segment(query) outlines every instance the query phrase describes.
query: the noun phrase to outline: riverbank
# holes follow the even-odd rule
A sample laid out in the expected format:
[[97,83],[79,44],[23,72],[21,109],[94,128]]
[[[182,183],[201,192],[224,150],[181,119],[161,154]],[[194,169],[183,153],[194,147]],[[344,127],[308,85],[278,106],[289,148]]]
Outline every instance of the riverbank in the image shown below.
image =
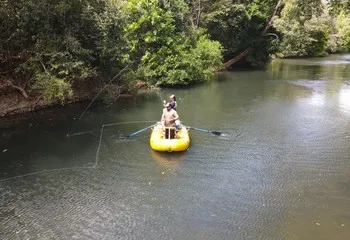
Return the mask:
[[101,90],[103,88],[105,88],[102,99],[108,102],[112,102],[121,97],[127,97],[134,96],[140,90],[146,88],[146,85],[140,81],[135,84],[135,92],[125,91],[121,86],[112,84],[107,86],[102,84],[101,82],[96,83],[96,81],[88,81],[83,84],[74,86],[74,92],[73,96],[67,98],[63,103],[58,100],[51,101],[45,100],[43,96],[38,94],[39,95],[30,96],[26,98],[18,91],[16,89],[6,88],[0,88],[0,118],[2,118],[19,115],[30,112],[52,107],[65,105],[73,103],[85,101],[93,99]]
[[41,109],[59,105],[63,105],[85,100],[89,99],[97,92],[101,85],[100,81],[94,81],[90,80],[78,85],[78,84],[74,86],[74,94],[70,97],[66,99],[63,103],[58,100],[47,100],[39,93],[32,93],[24,96],[22,93],[15,88],[11,87],[4,86],[0,87],[0,117],[6,117],[25,113],[30,112]]
[[[26,99],[17,93],[8,93],[0,97],[0,117],[5,117],[17,115],[37,110],[50,107],[55,106],[62,104],[58,101],[50,101],[44,100],[41,96],[31,97]],[[85,100],[89,98],[90,94],[76,94],[67,100],[64,104],[68,104],[80,101]]]

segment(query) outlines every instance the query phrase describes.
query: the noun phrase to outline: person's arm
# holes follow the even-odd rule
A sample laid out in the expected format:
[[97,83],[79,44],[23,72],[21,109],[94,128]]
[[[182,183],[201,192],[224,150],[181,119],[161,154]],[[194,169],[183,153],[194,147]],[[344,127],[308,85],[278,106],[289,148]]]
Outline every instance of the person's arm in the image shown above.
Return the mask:
[[164,128],[165,125],[165,116],[164,111],[161,118],[161,122]]
[[174,112],[173,117],[174,117],[173,121],[177,121],[175,120],[179,119],[179,115],[178,114],[174,109]]

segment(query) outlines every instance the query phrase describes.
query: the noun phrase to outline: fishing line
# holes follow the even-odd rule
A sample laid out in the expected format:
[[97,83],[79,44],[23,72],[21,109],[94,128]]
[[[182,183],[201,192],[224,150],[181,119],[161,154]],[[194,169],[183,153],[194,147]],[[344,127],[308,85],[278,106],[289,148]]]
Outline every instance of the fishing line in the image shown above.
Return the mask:
[[[103,124],[100,129],[104,126],[106,127],[107,126],[121,125],[125,124],[129,124],[146,123],[153,123],[158,121],[155,120],[153,121],[137,121],[121,122],[107,124]],[[82,135],[89,134],[93,133],[93,131],[84,131],[86,132],[81,132],[70,134],[65,135],[68,137],[74,136],[78,136]]]
[[21,175],[17,176],[9,177],[10,178],[1,179],[0,182],[1,182],[13,179],[24,177],[28,176],[35,175],[48,172],[62,171],[66,170],[81,169],[88,169],[92,167],[71,167],[69,168],[61,168],[45,170],[40,171],[26,174]]
[[[149,123],[153,123],[158,121],[129,121],[127,122],[119,122],[107,124],[103,124],[100,130],[100,134],[99,141],[95,156],[95,161],[93,165],[92,166],[82,167],[81,167],[59,168],[46,170],[39,171],[11,177],[3,179],[0,179],[0,183],[5,181],[24,177],[41,174],[43,173],[61,171],[69,170],[82,169],[94,169],[97,167],[99,160],[99,154],[101,146],[103,135],[103,131],[105,127],[128,124]],[[71,136],[76,136],[85,134],[90,133],[92,133],[92,131],[88,132],[77,133],[70,135]],[[128,141],[124,141],[122,142],[126,142]]]
[[[101,126],[100,133],[99,141],[95,156],[95,161],[93,165],[92,166],[82,167],[81,167],[59,168],[55,169],[44,170],[31,173],[23,174],[24,175],[15,176],[3,179],[0,179],[0,183],[5,181],[24,177],[41,174],[44,173],[62,171],[72,170],[81,169],[96,169],[97,166],[99,162],[99,155],[101,147],[101,145],[103,137],[103,132],[105,127],[128,124],[147,123],[153,123],[158,121],[130,121],[128,122],[119,122],[107,124],[104,124]],[[242,134],[241,127],[239,133],[234,137],[239,138],[243,135]],[[85,133],[86,132],[82,133],[72,134],[71,136],[81,135]],[[129,142],[130,140],[123,139],[125,140],[123,141],[119,141],[122,142]],[[117,143],[119,143],[118,140]]]
[[[120,71],[104,86],[96,95],[88,105],[77,120],[78,122],[81,119],[89,108],[98,97],[108,86],[113,81],[124,71],[129,67],[129,64],[126,66]],[[70,129],[66,135],[68,137],[82,135],[91,133],[93,131],[78,133],[72,134],[68,133],[71,131]]]
[[95,158],[95,163],[92,168],[96,168],[97,165],[99,160],[99,154],[101,146],[103,135],[103,133],[104,127],[108,127],[117,125],[128,124],[142,123],[149,122],[158,122],[156,121],[132,121],[128,122],[115,123],[107,124],[103,124],[100,131],[100,135],[99,142],[96,153]]
[[78,119],[79,120],[81,119],[88,109],[92,104],[104,90],[109,84],[113,81],[124,71],[129,67],[129,64],[125,67],[112,78],[108,83],[108,84],[105,85],[97,94],[89,104],[83,112]]

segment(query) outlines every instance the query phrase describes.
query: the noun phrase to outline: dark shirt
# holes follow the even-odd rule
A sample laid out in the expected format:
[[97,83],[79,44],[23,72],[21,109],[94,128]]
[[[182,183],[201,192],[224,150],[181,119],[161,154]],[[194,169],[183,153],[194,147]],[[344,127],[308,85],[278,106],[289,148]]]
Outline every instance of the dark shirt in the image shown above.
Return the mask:
[[169,103],[172,109],[176,110],[176,106],[177,108],[176,104],[177,105],[175,101],[173,102],[171,102]]

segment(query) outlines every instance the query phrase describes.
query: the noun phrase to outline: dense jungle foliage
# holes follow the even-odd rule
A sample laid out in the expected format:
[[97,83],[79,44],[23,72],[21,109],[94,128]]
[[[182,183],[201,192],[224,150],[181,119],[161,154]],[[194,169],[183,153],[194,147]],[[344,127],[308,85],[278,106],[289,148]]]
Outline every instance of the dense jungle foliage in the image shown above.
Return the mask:
[[95,81],[97,86],[102,86],[110,81],[121,69],[127,69],[113,82],[130,91],[139,79],[149,86],[166,86],[187,85],[209,80],[214,71],[231,68],[237,62],[246,66],[263,66],[271,55],[282,57],[324,56],[329,53],[346,52],[350,51],[350,1],[338,0],[325,1],[319,0],[0,0],[0,87],[12,87],[18,90],[25,96],[43,95],[47,100],[59,100],[63,101],[73,94],[76,85],[84,85],[85,80]]

